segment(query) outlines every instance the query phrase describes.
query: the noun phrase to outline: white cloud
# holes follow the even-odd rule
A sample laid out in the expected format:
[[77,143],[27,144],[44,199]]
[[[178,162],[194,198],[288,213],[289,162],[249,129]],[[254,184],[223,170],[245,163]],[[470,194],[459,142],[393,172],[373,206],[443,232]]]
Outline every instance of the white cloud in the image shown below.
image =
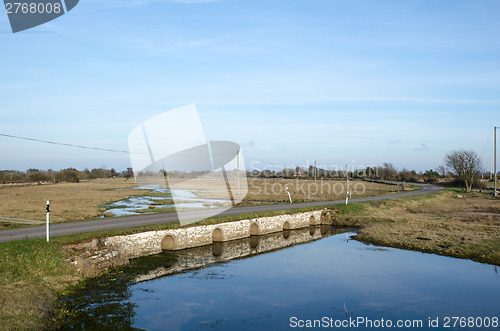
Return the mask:
[[421,145],[413,149],[415,151],[422,151],[431,149],[426,145],[428,144],[423,143],[421,144],[419,144]]

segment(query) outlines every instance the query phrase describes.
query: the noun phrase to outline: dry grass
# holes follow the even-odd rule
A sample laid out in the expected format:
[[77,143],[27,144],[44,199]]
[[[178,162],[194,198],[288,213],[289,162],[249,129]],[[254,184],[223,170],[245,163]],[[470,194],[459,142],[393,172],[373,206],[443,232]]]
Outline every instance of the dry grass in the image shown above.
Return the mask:
[[0,188],[0,216],[4,217],[44,221],[46,216],[45,209],[46,201],[49,200],[51,208],[51,222],[78,221],[96,217],[100,215],[102,211],[99,206],[111,202],[127,198],[133,196],[150,194],[151,191],[131,189],[129,188],[137,186],[133,180],[127,181],[121,178],[116,178],[77,183],[67,183],[38,186],[16,187]]
[[[104,212],[102,205],[134,196],[151,194],[150,190],[139,190],[130,188],[145,184],[164,184],[163,180],[147,179],[143,182],[137,183],[133,180],[127,181],[121,178],[116,178],[77,183],[68,183],[38,186],[0,188],[0,216],[5,217],[41,221],[45,221],[45,202],[50,199],[51,211],[50,217],[52,223],[84,220],[102,216]],[[325,180],[284,179],[248,178],[248,193],[241,205],[248,205],[257,202],[288,202],[287,186],[294,202],[303,202],[345,199],[347,188],[345,181]],[[226,184],[207,179],[188,180],[169,183],[171,187],[193,190],[202,198],[223,199],[228,199]],[[396,187],[381,184],[357,181],[351,181],[350,186],[353,198],[385,194],[395,191]],[[231,182],[232,188],[236,187],[235,182]],[[3,228],[9,228],[3,223]],[[149,212],[156,210],[150,208]]]
[[[300,202],[321,201],[345,199],[347,190],[347,185],[345,181],[329,180],[323,180],[279,179],[261,179],[253,178],[249,180],[247,200],[254,201],[288,202],[289,198],[286,189],[287,187],[294,202]],[[390,193],[397,188],[395,187],[382,184],[359,181],[350,181],[349,187],[353,198],[372,196]]]
[[[321,201],[345,199],[347,189],[347,185],[345,181],[317,179],[319,180],[293,179],[265,178],[247,178],[248,193],[243,201],[274,202],[289,202],[287,187],[289,189],[293,202],[302,202]],[[220,184],[213,180],[207,179],[199,179],[195,180],[183,181],[177,180],[173,183],[168,183],[177,188],[197,190],[196,194],[203,198],[220,199],[227,199],[227,189],[224,183]],[[397,191],[397,187],[395,186],[359,181],[350,181],[349,185],[353,198],[355,198],[385,194]],[[235,180],[231,180],[230,184],[233,189],[233,194],[237,195],[236,190],[237,184]]]
[[348,210],[335,214],[335,223],[339,225],[353,225],[362,227],[356,239],[376,244],[433,253],[500,265],[500,200],[495,200],[489,195],[478,193],[466,194],[460,191],[458,198],[456,190],[447,190],[429,199],[419,197],[368,203],[356,206],[357,210],[353,213]]

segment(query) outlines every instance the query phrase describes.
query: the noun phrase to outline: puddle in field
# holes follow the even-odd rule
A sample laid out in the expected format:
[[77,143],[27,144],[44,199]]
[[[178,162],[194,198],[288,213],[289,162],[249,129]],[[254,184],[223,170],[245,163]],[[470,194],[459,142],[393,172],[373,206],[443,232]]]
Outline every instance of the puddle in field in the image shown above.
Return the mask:
[[[190,249],[134,259],[129,266],[88,281],[85,286],[61,301],[69,312],[64,328],[95,329],[131,328],[153,330],[285,330],[297,328],[299,321],[315,320],[342,321],[361,318],[372,321],[422,321],[422,329],[427,329],[429,321],[439,319],[439,327],[432,329],[443,329],[444,318],[455,316],[474,317],[476,322],[490,325],[485,330],[498,329],[500,286],[500,277],[495,266],[429,254],[366,245],[348,238],[354,233],[341,234],[327,227],[315,227],[272,234]],[[370,329],[364,323],[357,328]]]
[[[158,185],[146,185],[136,187],[133,189],[147,190],[151,190],[152,193],[159,193],[163,195],[159,196],[137,196],[111,203],[106,205],[106,209],[103,214],[110,212],[115,216],[126,216],[144,214],[150,212],[154,212],[155,209],[173,208],[175,207],[184,209],[197,208],[216,208],[232,202],[227,200],[207,199],[200,197],[195,194],[195,190],[183,190],[175,189],[171,190],[162,188]],[[174,194],[177,200],[181,202],[174,205],[172,199],[172,194]],[[166,204],[156,204],[162,202],[160,201],[171,202]],[[149,206],[155,206],[153,208]]]

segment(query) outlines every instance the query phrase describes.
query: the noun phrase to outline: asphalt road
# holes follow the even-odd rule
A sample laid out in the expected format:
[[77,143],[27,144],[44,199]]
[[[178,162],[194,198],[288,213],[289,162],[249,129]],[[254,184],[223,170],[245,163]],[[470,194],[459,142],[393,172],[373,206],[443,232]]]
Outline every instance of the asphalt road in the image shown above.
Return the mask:
[[[55,236],[122,228],[154,224],[168,223],[178,221],[177,213],[166,213],[164,214],[154,214],[115,218],[105,218],[87,221],[62,223],[50,225],[50,237]],[[235,215],[245,213],[254,213],[266,211],[281,210],[291,210],[299,208],[333,205],[345,203],[345,200],[337,200],[335,201],[324,201],[304,203],[271,205],[265,205],[246,207],[237,207],[229,209],[216,216]],[[31,227],[0,231],[0,242],[5,242],[27,238],[42,238],[46,236],[46,230],[45,226]],[[379,196],[351,199],[349,203],[368,201],[373,201],[426,194],[439,191],[442,187],[426,184],[417,184],[423,188],[420,190]],[[205,210],[190,211],[183,212],[183,216],[193,220],[207,218]]]

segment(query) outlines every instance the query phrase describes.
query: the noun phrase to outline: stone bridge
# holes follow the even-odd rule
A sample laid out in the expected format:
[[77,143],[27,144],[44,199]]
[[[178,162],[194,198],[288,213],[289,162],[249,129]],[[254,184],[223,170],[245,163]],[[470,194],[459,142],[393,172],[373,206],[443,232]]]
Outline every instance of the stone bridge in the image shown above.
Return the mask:
[[333,227],[326,225],[291,230],[287,230],[270,234],[257,236],[252,236],[248,238],[192,248],[175,252],[175,260],[168,260],[164,263],[159,263],[159,266],[146,272],[142,270],[134,277],[134,282],[139,282],[146,281],[172,274],[200,268],[216,263],[223,262],[243,258],[289,247],[296,245],[311,242],[332,235],[342,232],[331,228]]
[[300,213],[259,218],[209,225],[204,225],[168,230],[151,231],[130,235],[109,237],[103,242],[104,246],[112,247],[114,251],[116,251],[128,258],[132,258],[159,253],[163,250],[179,250],[235,240],[279,232],[286,230],[296,229],[325,224],[331,225],[332,221],[329,213],[325,211],[311,211]]

